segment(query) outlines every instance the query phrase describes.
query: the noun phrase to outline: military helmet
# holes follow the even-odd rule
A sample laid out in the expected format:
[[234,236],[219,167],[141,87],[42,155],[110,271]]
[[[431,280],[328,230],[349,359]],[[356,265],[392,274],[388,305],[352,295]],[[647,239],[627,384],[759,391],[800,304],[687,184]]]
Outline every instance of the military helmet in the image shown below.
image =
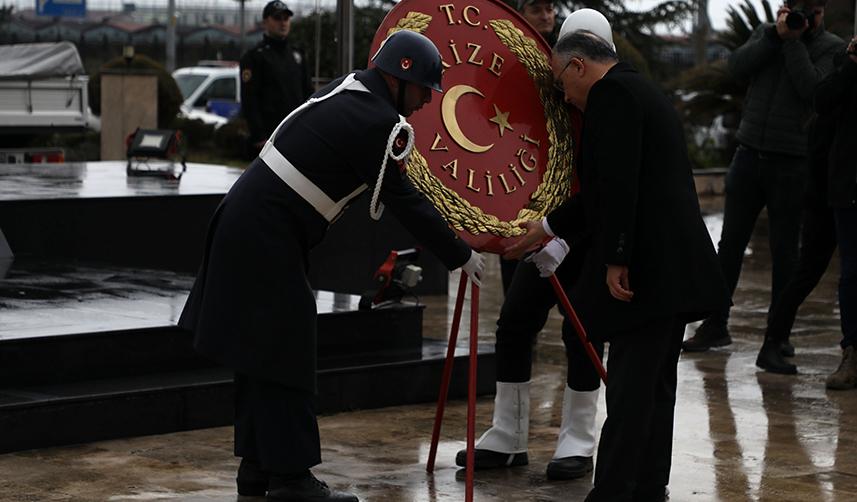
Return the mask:
[[376,66],[385,72],[397,78],[442,92],[441,82],[442,76],[441,56],[437,48],[431,40],[423,35],[409,30],[402,30],[394,33],[386,38],[372,59]]

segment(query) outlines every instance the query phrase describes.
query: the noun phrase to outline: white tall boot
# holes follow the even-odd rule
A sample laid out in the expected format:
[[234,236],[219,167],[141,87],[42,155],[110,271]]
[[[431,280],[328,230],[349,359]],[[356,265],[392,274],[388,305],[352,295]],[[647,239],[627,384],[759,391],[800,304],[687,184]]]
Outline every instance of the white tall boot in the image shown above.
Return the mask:
[[[528,444],[530,398],[529,393],[530,382],[518,383],[497,382],[492,425],[476,442],[475,459],[475,466],[480,469],[498,467],[508,467],[528,464],[527,452]],[[464,467],[466,460],[466,450],[460,450],[456,457],[456,464]]]
[[549,479],[572,479],[581,477],[592,470],[592,457],[595,451],[596,441],[596,425],[595,421],[598,397],[600,388],[593,391],[576,391],[566,386],[563,400],[562,419],[557,446],[553,459],[548,465],[547,474]]

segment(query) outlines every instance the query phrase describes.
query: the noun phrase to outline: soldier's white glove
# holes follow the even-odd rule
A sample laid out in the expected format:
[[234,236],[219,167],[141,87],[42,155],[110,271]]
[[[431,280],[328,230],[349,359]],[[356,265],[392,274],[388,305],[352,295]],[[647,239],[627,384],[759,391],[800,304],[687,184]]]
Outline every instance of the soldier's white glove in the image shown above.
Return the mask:
[[478,252],[471,250],[471,254],[468,260],[462,267],[463,272],[467,274],[470,280],[477,286],[481,288],[481,276],[484,270],[484,257]]
[[567,243],[561,238],[556,237],[551,240],[539,251],[528,256],[524,261],[534,263],[538,268],[540,277],[548,277],[553,275],[568,253],[570,249]]

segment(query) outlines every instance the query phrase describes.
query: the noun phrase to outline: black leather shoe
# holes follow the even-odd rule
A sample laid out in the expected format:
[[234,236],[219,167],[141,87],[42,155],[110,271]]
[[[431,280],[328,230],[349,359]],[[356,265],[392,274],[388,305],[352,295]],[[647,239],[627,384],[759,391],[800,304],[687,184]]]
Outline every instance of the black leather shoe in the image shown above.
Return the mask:
[[635,491],[633,498],[633,502],[664,502],[668,500],[670,492],[668,488],[669,487],[659,486],[646,489],[642,489]]
[[[475,449],[474,456],[474,470],[500,468],[520,466],[528,464],[528,455],[526,452],[522,453],[504,453],[481,449]],[[461,450],[457,452],[455,462],[458,467],[466,467],[466,450]]]
[[780,347],[780,352],[783,357],[788,357],[790,358],[795,356],[795,348],[788,340],[781,342]]
[[242,496],[265,496],[268,487],[269,475],[263,471],[258,463],[247,459],[242,459],[239,467],[236,481],[238,494]]
[[728,345],[732,343],[727,327],[723,324],[713,322],[705,321],[697,328],[694,336],[683,342],[682,347],[685,352],[703,352],[708,350],[713,347],[719,347]]
[[593,464],[592,457],[574,456],[570,456],[557,459],[553,459],[547,466],[546,472],[548,480],[568,480],[580,478],[593,470]]
[[797,369],[795,365],[788,362],[783,358],[781,342],[771,341],[765,341],[760,349],[756,362],[757,367],[772,373],[793,375],[797,373]]
[[286,502],[358,502],[358,498],[352,494],[331,490],[326,483],[317,479],[311,474],[297,479],[288,479],[272,476],[270,480],[270,488],[267,494],[267,501]]

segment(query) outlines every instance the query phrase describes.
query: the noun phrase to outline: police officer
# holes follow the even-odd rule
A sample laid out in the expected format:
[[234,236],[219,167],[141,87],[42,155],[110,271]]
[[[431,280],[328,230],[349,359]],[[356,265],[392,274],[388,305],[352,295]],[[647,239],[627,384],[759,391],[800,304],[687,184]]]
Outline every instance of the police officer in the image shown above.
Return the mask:
[[263,21],[264,33],[263,38],[258,44],[243,55],[240,63],[242,112],[248,124],[251,144],[254,156],[259,151],[268,137],[281,120],[304,101],[312,92],[309,73],[303,51],[290,45],[288,37],[290,30],[293,13],[281,0],[273,0],[263,8]]
[[365,191],[371,193],[370,215],[377,220],[385,206],[450,269],[462,267],[474,283],[479,284],[484,260],[452,232],[432,204],[413,187],[404,170],[413,139],[412,130],[404,118],[430,101],[432,90],[441,91],[441,55],[428,37],[404,30],[390,35],[373,59],[376,67],[337,79],[285,118],[220,204],[210,224],[202,266],[180,319],[180,326],[195,331],[194,347],[202,354],[235,370],[235,454],[242,458],[237,480],[239,495],[267,495],[268,500],[356,501],[355,496],[334,491],[312,476],[309,469],[321,462],[319,432],[312,402],[316,387],[316,304],[306,276],[308,253],[353,198]]

